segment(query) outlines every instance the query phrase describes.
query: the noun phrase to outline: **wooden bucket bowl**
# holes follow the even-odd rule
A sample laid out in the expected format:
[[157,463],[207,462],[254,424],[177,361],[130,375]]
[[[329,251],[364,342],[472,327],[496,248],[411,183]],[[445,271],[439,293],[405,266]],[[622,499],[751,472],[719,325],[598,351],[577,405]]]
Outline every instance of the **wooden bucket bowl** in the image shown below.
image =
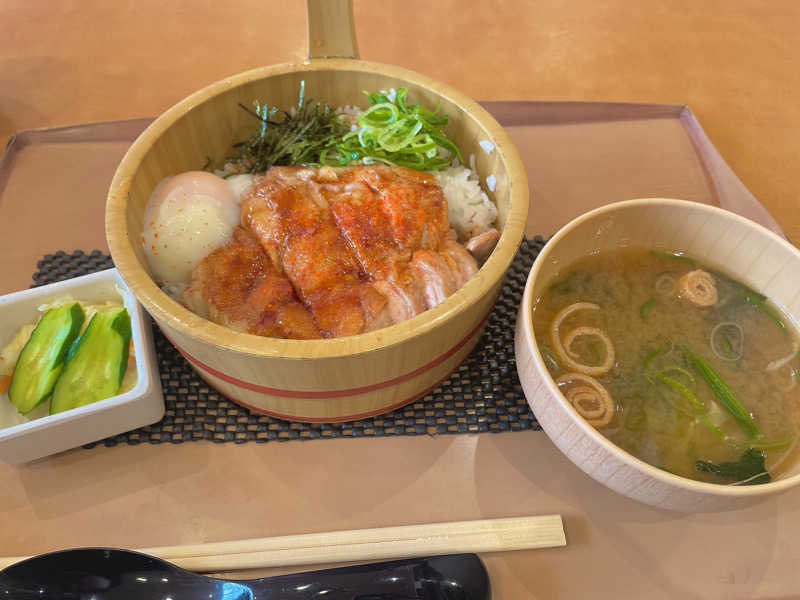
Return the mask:
[[800,320],[800,251],[785,240],[760,225],[723,209],[686,201],[663,199],[645,199],[615,203],[584,214],[563,227],[547,244],[533,265],[519,310],[515,339],[515,350],[518,372],[527,400],[547,435],[568,458],[596,481],[628,497],[661,508],[690,512],[709,511],[737,507],[800,484],[800,464],[797,460],[787,471],[770,483],[750,486],[720,485],[695,481],[666,472],[636,458],[612,443],[581,417],[559,391],[543,360],[534,335],[532,316],[533,303],[560,272],[576,260],[593,252],[614,250],[622,247],[643,248],[669,248],[683,251],[705,264],[727,273],[765,295],[781,307],[797,326]]
[[[349,1],[313,0],[309,2],[309,61],[299,64],[283,64],[251,70],[210,85],[170,108],[139,136],[120,163],[109,190],[106,212],[106,233],[112,256],[123,279],[168,337],[207,383],[229,398],[256,411],[292,420],[329,422],[362,418],[386,412],[420,397],[453,371],[477,343],[523,233],[529,199],[526,175],[517,152],[499,124],[475,102],[446,85],[401,68],[347,58],[320,58],[357,55]],[[409,101],[434,107],[439,103],[450,119],[446,131],[460,148],[466,161],[472,154],[481,180],[492,174],[496,179],[496,189],[488,193],[500,211],[497,224],[502,234],[496,249],[480,270],[465,286],[438,306],[407,321],[374,332],[337,339],[304,341],[267,338],[236,332],[203,319],[170,298],[155,283],[140,243],[145,206],[156,184],[168,175],[202,168],[209,156],[217,161],[230,154],[232,143],[249,137],[255,122],[237,104],[250,105],[253,100],[287,109],[296,103],[302,80],[306,98],[322,101],[332,106],[364,105],[363,91],[407,87]],[[486,139],[495,149],[487,154],[478,143]]]

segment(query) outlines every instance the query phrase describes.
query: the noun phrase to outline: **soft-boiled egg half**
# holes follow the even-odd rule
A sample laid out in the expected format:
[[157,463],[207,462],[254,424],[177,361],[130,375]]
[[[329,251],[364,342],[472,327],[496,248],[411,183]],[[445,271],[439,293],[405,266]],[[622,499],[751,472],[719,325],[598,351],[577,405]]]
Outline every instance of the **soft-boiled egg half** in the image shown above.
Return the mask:
[[154,189],[145,211],[142,244],[154,277],[169,293],[178,294],[189,281],[193,270],[204,257],[227,240],[240,219],[240,198],[251,187],[253,177],[249,175],[238,175],[225,179],[206,171],[190,171],[164,179]]

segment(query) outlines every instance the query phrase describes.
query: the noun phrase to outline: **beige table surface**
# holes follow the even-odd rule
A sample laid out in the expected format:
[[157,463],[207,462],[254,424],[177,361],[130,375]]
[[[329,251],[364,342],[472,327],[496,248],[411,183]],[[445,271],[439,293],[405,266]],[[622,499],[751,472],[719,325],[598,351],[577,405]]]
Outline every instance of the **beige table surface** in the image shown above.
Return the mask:
[[[72,545],[150,546],[400,524],[552,513],[563,514],[569,546],[563,549],[484,555],[497,598],[779,598],[800,597],[800,490],[729,513],[687,516],[655,510],[622,498],[591,481],[559,454],[541,431],[520,433],[234,445],[201,443],[78,450],[22,467],[0,466],[0,555],[34,553]],[[758,1],[508,0],[503,2],[355,0],[356,26],[363,58],[405,66],[444,81],[477,98],[640,101],[688,103],[723,156],[794,241],[800,240],[800,32],[800,4],[792,0]],[[154,115],[195,89],[231,73],[270,63],[302,59],[305,51],[304,3],[296,1],[160,2],[149,0],[110,3],[97,0],[47,2],[6,0],[0,4],[0,141],[19,129]],[[75,228],[75,248],[98,232]],[[47,236],[49,222],[29,234]],[[11,251],[8,240],[0,240],[0,251]]]

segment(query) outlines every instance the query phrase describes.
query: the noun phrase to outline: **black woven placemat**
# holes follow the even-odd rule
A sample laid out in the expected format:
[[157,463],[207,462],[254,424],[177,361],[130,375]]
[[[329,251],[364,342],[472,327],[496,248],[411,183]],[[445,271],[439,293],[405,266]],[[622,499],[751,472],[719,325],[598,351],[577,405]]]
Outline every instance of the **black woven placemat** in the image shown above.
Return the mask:
[[[165,417],[158,423],[114,436],[87,446],[170,442],[175,443],[198,440],[241,443],[347,437],[495,432],[541,429],[525,400],[517,375],[514,357],[514,326],[528,271],[545,242],[538,236],[522,243],[512,264],[485,331],[476,347],[454,373],[434,390],[413,403],[381,416],[342,423],[296,423],[258,414],[236,404],[211,388],[194,373],[189,364],[154,326],[154,336],[166,408]],[[113,267],[110,257],[96,250],[89,254],[79,251],[69,254],[62,251],[47,255],[37,263],[37,272],[33,275],[34,287]]]

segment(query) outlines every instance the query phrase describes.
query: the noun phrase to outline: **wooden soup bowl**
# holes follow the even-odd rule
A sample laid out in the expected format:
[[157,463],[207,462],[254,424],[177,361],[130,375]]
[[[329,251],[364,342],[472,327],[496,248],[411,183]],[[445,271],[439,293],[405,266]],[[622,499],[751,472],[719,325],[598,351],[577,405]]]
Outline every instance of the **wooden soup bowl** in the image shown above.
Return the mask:
[[686,201],[665,199],[643,199],[616,203],[588,212],[565,226],[548,242],[534,263],[528,278],[516,325],[515,347],[518,372],[527,399],[539,423],[561,452],[592,478],[620,494],[657,507],[686,512],[699,512],[738,507],[755,499],[785,490],[800,483],[800,465],[797,461],[779,478],[767,484],[748,486],[715,485],[683,478],[654,467],[622,450],[585,422],[560,392],[544,363],[535,339],[532,320],[532,305],[561,271],[579,258],[598,251],[609,251],[625,247],[680,249],[705,264],[729,274],[767,296],[781,307],[797,327],[800,317],[800,251],[782,238],[758,224],[723,209]]
[[[135,141],[116,170],[107,199],[106,230],[111,255],[123,279],[169,339],[207,383],[231,399],[254,410],[287,419],[326,422],[358,419],[382,413],[417,399],[438,384],[466,357],[479,338],[523,234],[529,201],[527,180],[519,155],[501,126],[477,103],[448,86],[402,68],[348,58],[318,58],[322,56],[357,56],[349,2],[309,1],[309,60],[299,64],[283,64],[259,68],[224,79],[195,93],[163,113]],[[251,106],[252,100],[287,109],[296,104],[303,80],[306,98],[326,102],[331,106],[366,105],[362,91],[407,87],[409,101],[440,109],[451,118],[445,130],[462,151],[465,161],[472,154],[482,183],[491,174],[497,179],[494,192],[486,190],[499,209],[497,226],[502,232],[497,248],[475,276],[440,305],[409,320],[381,330],[351,337],[309,341],[274,339],[236,332],[205,320],[170,298],[154,281],[140,242],[145,206],[156,184],[168,175],[201,168],[210,156],[218,163],[231,152],[231,143],[248,138],[257,122],[237,105]],[[479,144],[483,139],[491,142],[495,149],[488,154]]]

